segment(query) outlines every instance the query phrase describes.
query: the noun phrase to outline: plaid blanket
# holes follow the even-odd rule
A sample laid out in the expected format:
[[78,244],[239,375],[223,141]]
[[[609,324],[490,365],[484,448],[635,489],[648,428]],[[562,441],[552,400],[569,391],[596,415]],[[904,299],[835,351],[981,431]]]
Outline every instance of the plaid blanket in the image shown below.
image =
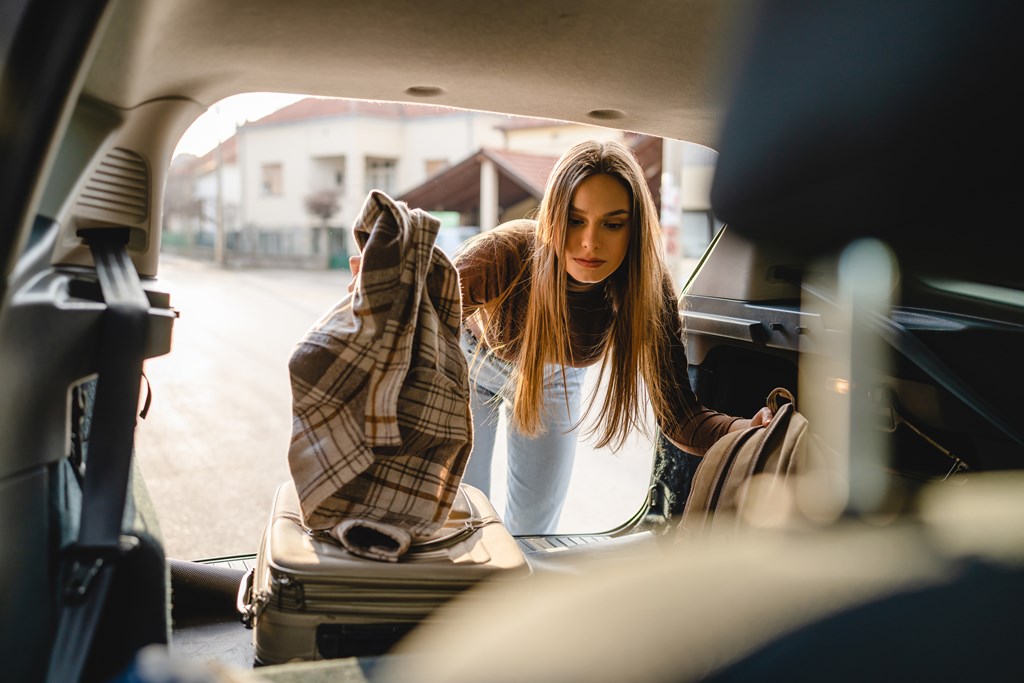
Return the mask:
[[317,321],[296,345],[289,361],[292,395],[293,431],[287,460],[299,497],[304,524],[315,529],[331,528],[344,519],[359,517],[396,525],[419,537],[431,534],[444,523],[451,508],[472,447],[472,425],[469,409],[467,364],[457,341],[462,314],[458,276],[450,260],[434,243],[440,226],[438,220],[418,209],[412,210],[379,191],[370,192],[352,229],[363,254],[354,290]]

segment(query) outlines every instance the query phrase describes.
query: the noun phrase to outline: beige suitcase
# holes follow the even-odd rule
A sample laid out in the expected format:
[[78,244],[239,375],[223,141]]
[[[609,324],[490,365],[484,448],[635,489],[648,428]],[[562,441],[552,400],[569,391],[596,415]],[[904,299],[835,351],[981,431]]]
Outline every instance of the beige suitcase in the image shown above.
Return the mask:
[[383,654],[417,624],[452,597],[483,580],[519,579],[531,573],[523,551],[502,523],[486,496],[477,488],[462,483],[445,526],[429,539],[415,544],[396,562],[375,561],[353,555],[326,533],[307,529],[302,523],[297,495],[291,480],[279,486],[255,566],[243,580],[238,597],[243,623],[252,628],[256,664]]

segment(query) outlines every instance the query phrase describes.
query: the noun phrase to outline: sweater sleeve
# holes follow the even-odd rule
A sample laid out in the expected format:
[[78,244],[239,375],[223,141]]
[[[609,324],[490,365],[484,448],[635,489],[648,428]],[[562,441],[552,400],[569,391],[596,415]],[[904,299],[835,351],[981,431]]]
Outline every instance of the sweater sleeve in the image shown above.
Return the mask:
[[675,380],[669,391],[669,402],[670,418],[662,420],[661,429],[665,436],[687,451],[701,456],[719,439],[729,432],[731,426],[741,418],[727,415],[707,408],[702,405],[690,386],[681,319],[678,313],[678,302],[670,288],[666,290],[666,306],[670,306],[671,314],[666,316],[668,323],[664,329],[668,336],[669,360],[671,364],[670,374]]
[[468,240],[455,255],[454,262],[459,275],[462,303],[462,316],[465,321],[481,307],[499,297],[519,273],[523,266],[525,256],[523,252],[534,233],[534,222],[524,219],[503,224]]

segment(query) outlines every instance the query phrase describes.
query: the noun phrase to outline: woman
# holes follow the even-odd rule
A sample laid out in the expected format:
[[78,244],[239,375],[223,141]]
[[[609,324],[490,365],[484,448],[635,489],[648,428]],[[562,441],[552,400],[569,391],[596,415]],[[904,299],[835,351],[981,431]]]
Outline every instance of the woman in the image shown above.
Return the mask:
[[573,146],[556,162],[535,219],[511,221],[467,240],[454,259],[461,279],[464,328],[462,344],[469,360],[475,444],[463,480],[489,493],[491,461],[499,408],[508,406],[508,502],[504,521],[514,533],[553,533],[568,487],[574,457],[585,368],[599,363],[604,395],[591,394],[584,417],[597,408],[596,446],[621,445],[631,429],[644,427],[643,416],[648,402],[664,436],[682,449],[700,455],[727,432],[770,422],[771,412],[765,407],[751,419],[732,417],[703,408],[690,388],[675,289],[663,259],[658,215],[642,169],[630,149],[621,143],[588,141]]
[[[645,429],[646,405],[650,405],[663,435],[683,450],[700,455],[727,432],[771,422],[772,412],[764,407],[751,420],[728,416],[702,407],[690,388],[675,289],[663,258],[657,211],[642,169],[631,150],[621,143],[589,141],[570,147],[554,167],[535,219],[513,220],[467,240],[455,256],[462,292],[463,348],[469,362],[474,445],[463,479],[489,495],[492,457],[500,409],[507,408],[508,495],[504,522],[514,534],[554,533],[569,484],[580,423],[596,408],[596,446],[620,446],[633,428]],[[581,419],[581,395],[586,369],[600,362],[602,393],[593,393]],[[358,272],[358,256],[350,260],[354,277]]]

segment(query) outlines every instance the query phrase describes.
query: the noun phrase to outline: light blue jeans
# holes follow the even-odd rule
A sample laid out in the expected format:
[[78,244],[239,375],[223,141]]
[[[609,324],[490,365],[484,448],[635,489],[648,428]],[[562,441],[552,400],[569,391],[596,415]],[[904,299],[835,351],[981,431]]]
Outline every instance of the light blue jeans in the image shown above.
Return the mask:
[[511,366],[483,349],[476,353],[478,342],[470,331],[463,329],[461,344],[470,367],[470,400],[474,432],[474,446],[462,480],[490,495],[492,460],[500,411],[505,409],[508,468],[507,475],[507,501],[503,521],[512,534],[543,534],[555,532],[571,477],[577,442],[577,432],[573,429],[579,418],[585,368],[564,368],[552,365],[546,370],[544,388],[545,432],[532,439],[510,426],[511,403],[514,387],[509,380]]

